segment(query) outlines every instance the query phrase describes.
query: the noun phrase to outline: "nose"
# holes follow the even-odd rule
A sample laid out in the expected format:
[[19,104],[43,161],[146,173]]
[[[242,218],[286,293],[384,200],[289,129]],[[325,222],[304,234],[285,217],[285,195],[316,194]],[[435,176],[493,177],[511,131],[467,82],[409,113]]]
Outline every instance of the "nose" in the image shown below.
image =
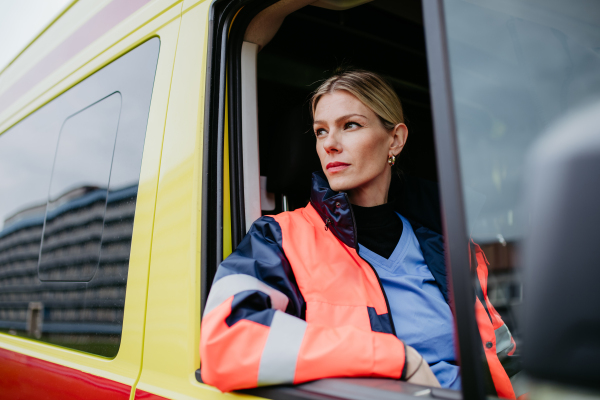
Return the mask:
[[323,144],[324,149],[328,154],[335,153],[340,153],[342,150],[341,143],[340,143],[338,135],[336,131],[332,130],[327,136],[324,141]]

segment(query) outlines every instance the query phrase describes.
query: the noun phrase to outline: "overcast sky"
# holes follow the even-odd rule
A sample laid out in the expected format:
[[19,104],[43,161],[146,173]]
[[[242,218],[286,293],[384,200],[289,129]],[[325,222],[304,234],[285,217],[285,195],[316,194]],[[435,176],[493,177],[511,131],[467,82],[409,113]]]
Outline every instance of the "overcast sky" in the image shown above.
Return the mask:
[[72,0],[0,0],[0,35],[3,39],[0,43],[0,71],[4,69],[24,47],[44,29]]

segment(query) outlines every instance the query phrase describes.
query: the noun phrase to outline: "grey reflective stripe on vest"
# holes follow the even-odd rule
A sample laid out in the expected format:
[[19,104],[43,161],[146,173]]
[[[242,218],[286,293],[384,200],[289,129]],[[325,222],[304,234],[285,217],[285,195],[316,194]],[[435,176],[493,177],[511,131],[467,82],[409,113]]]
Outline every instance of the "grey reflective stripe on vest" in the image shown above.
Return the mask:
[[273,309],[285,311],[289,301],[288,297],[279,291],[267,285],[256,278],[245,274],[232,274],[224,277],[215,282],[212,286],[209,294],[205,308],[204,315],[206,315],[232,296],[242,292],[250,290],[263,292],[269,296],[271,300],[271,305]]
[[274,316],[270,327],[270,331],[261,357],[257,384],[261,386],[278,384],[293,383],[295,374],[297,359],[307,326],[305,321],[280,311],[277,311]]
[[511,334],[506,324],[504,324],[495,330],[496,346],[496,353],[499,353],[507,349],[512,346],[511,338]]
[[523,371],[516,374],[510,378],[514,393],[517,398],[522,395],[530,391],[528,380]]

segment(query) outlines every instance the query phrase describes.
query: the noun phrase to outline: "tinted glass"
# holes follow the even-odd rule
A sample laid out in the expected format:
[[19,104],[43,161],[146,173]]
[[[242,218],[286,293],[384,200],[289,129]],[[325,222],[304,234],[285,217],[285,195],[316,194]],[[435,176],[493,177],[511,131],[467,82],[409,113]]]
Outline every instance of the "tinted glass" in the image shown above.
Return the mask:
[[160,41],[156,37],[124,55],[52,101],[0,136],[0,267],[0,331],[36,339],[109,357],[117,355],[121,336],[128,268],[140,169],[149,108]]
[[526,1],[444,0],[461,171],[468,227],[473,240],[480,245],[487,256],[489,274],[487,282],[489,299],[511,331],[516,343],[515,356],[519,354],[521,341],[515,316],[523,296],[518,270],[519,262],[515,250],[527,231],[528,218],[521,207],[523,167],[531,144],[559,118],[600,96],[600,4],[597,0],[559,1],[533,0]]
[[[97,270],[106,207],[107,193],[121,105],[121,97],[119,93],[115,93],[68,118],[62,127],[55,156],[48,198],[39,266],[39,276],[41,280],[62,281],[89,281]],[[80,206],[84,193],[88,193],[85,206]],[[74,206],[73,199],[79,199],[78,204]]]

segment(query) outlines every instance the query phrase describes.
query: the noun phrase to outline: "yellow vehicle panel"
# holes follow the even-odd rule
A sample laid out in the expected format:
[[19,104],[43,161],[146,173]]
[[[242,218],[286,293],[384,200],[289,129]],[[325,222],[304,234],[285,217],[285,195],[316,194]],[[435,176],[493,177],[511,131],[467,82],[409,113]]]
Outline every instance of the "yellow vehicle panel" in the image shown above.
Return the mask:
[[[143,154],[127,287],[121,344],[117,356],[111,359],[5,334],[0,334],[0,347],[9,350],[72,368],[129,385],[134,386],[140,374],[152,232],[162,144],[171,79],[179,29],[182,3],[170,0],[146,2],[109,30],[101,34],[81,51],[70,58],[17,97],[9,106],[0,111],[0,133],[4,131],[101,68],[140,44],[153,37],[160,38],[160,49]],[[61,44],[102,11],[121,0],[102,1],[82,0],[71,5],[60,19],[43,32],[1,75],[0,96],[10,91],[13,82],[17,82]]]
[[[225,396],[216,389],[198,382],[193,374],[200,366],[199,346],[200,328],[200,245],[202,189],[202,167],[204,108],[208,22],[210,2],[185,1],[175,63],[161,162],[161,169],[158,189],[150,274],[142,375],[137,386],[138,393],[148,392],[172,399],[211,398]],[[224,191],[229,186],[224,172]],[[229,213],[224,209],[224,220]],[[224,243],[225,248],[232,246]]]

